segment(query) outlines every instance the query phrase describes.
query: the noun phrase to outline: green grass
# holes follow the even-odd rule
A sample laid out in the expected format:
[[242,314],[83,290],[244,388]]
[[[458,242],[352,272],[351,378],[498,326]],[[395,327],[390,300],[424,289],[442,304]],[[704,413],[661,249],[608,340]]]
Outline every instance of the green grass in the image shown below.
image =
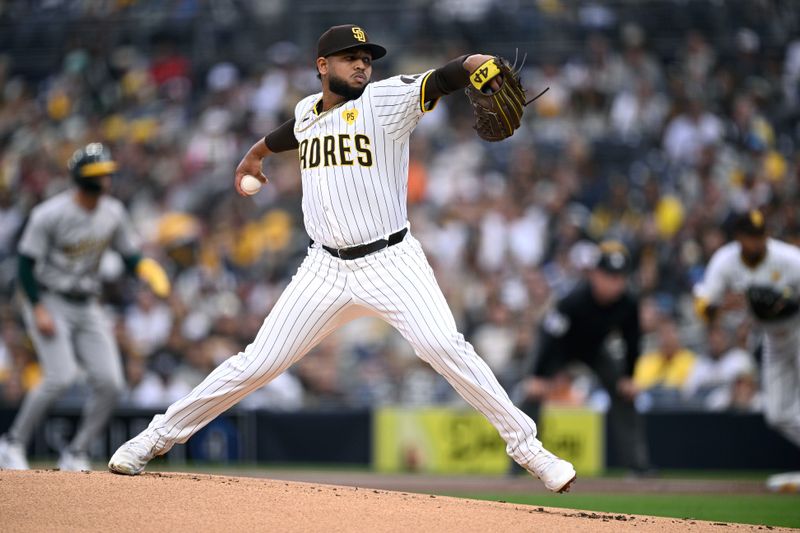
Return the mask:
[[[657,471],[657,479],[703,480],[751,481],[758,481],[763,482],[768,476],[780,472],[776,470],[704,470],[700,469],[688,470],[671,469]],[[626,469],[608,469],[600,475],[595,477],[603,479],[615,479],[630,477],[630,471]]]
[[722,522],[732,522],[776,526],[800,527],[800,496],[788,494],[758,494],[754,495],[724,494],[569,494],[565,495],[545,494],[518,494],[466,493],[461,492],[447,494],[451,496],[487,500],[502,501],[521,504],[586,510],[600,512],[650,515]]

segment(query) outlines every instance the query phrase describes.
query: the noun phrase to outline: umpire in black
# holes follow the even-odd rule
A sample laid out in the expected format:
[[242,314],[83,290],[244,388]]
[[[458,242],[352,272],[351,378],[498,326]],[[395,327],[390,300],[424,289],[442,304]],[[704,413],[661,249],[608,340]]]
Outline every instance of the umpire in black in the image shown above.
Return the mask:
[[[538,339],[527,375],[522,385],[525,409],[537,419],[540,402],[547,396],[551,378],[571,362],[580,361],[592,369],[612,399],[607,419],[620,463],[635,473],[646,473],[650,468],[642,417],[635,410],[633,402],[637,393],[632,377],[635,363],[639,355],[641,334],[640,330],[638,297],[629,289],[627,281],[631,270],[631,259],[625,246],[616,241],[606,241],[600,244],[597,262],[584,279],[548,311],[539,325]],[[625,344],[624,360],[612,357],[606,346],[607,336],[614,331],[619,332]]]

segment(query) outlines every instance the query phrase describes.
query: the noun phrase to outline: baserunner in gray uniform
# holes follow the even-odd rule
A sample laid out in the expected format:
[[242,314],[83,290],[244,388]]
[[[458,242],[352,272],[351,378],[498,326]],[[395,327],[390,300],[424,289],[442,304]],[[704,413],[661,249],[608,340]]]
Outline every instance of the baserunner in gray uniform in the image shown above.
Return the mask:
[[59,466],[62,470],[90,470],[88,451],[91,441],[106,424],[124,384],[121,360],[110,323],[98,301],[101,285],[98,275],[98,267],[102,254],[109,246],[121,254],[129,272],[135,272],[157,296],[166,297],[170,290],[169,279],[156,261],[142,256],[125,208],[120,201],[107,195],[111,177],[118,167],[108,151],[101,143],[92,143],[74,153],[68,165],[76,186],[34,207],[18,246],[19,260],[18,280],[23,294],[20,298],[23,318],[38,355],[43,374],[42,382],[26,396],[8,433],[0,438],[0,468],[28,469],[25,449],[33,431],[53,401],[76,380],[80,366],[86,372],[93,392],[85,406],[81,423],[71,443],[61,454]]

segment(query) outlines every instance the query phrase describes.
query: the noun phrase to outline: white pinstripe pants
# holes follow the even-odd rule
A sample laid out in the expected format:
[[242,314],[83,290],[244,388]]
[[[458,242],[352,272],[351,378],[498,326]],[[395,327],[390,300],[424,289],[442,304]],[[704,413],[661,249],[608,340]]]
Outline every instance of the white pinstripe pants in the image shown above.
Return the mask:
[[169,407],[164,415],[157,415],[145,431],[156,441],[155,455],[166,453],[175,443],[184,443],[196,432],[247,395],[279,375],[338,327],[358,316],[377,315],[394,327],[412,344],[417,355],[445,377],[461,396],[493,424],[507,444],[507,453],[521,465],[528,464],[542,444],[536,439],[536,427],[533,421],[513,404],[487,365],[457,330],[455,321],[418,241],[408,234],[403,242],[360,259],[344,261],[330,255],[316,245],[312,249],[264,322],[255,339],[245,350],[225,361],[189,394]]
[[764,413],[767,422],[800,448],[800,320],[794,319],[783,325],[765,328],[763,363]]

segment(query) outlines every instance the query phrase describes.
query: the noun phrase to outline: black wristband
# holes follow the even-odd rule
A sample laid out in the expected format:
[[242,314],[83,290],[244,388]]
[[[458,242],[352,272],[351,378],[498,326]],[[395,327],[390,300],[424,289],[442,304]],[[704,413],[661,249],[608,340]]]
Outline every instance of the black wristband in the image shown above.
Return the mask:
[[426,81],[425,94],[428,99],[432,100],[464,88],[469,84],[469,72],[462,66],[468,55],[464,55],[454,59],[433,71]]

